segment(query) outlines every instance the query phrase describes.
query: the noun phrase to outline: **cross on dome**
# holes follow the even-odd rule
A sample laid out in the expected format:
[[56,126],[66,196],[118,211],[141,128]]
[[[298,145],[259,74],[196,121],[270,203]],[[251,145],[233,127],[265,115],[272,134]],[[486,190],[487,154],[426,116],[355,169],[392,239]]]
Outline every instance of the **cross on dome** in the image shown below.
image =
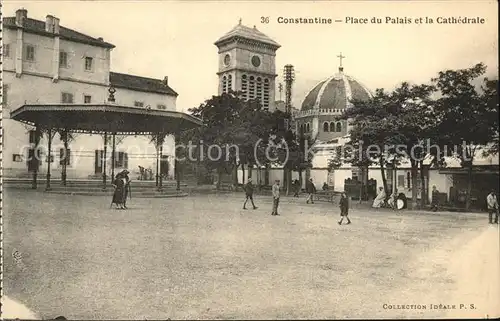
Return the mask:
[[342,60],[343,58],[347,58],[341,54],[343,53],[341,51],[339,56],[338,54],[337,57],[338,57],[340,61],[339,70],[341,72],[343,71]]

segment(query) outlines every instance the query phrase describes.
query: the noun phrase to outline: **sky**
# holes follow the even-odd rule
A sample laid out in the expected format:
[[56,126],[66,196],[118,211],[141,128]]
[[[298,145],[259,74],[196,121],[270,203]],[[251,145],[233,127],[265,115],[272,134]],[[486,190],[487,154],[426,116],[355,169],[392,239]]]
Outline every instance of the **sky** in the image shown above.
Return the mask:
[[[61,25],[95,37],[100,37],[116,46],[111,55],[111,71],[120,72],[161,79],[168,75],[170,86],[178,92],[177,109],[185,111],[196,106],[217,93],[218,52],[214,42],[237,25],[240,18],[245,26],[253,26],[279,43],[276,59],[277,82],[282,82],[283,66],[290,63],[295,67],[296,79],[293,86],[293,105],[299,108],[308,91],[320,81],[336,73],[339,66],[338,54],[342,51],[344,72],[358,80],[371,90],[382,88],[390,90],[402,82],[426,83],[441,70],[467,68],[479,62],[485,63],[488,67],[487,76],[497,77],[498,63],[498,5],[496,1],[372,1],[195,1],[43,1],[39,0],[25,1],[3,0],[3,16],[14,16],[17,9],[22,7],[28,10],[28,17],[44,21],[48,13],[60,18]],[[415,18],[477,17],[486,19],[484,24],[415,24]],[[294,18],[313,17],[340,19],[340,23],[310,25],[300,24],[281,24],[277,22],[278,17]],[[345,23],[348,17],[359,19],[377,17],[384,21],[380,24],[357,24]],[[386,17],[412,19],[412,24],[399,24],[385,23]],[[262,17],[269,17],[269,23],[261,23]]]

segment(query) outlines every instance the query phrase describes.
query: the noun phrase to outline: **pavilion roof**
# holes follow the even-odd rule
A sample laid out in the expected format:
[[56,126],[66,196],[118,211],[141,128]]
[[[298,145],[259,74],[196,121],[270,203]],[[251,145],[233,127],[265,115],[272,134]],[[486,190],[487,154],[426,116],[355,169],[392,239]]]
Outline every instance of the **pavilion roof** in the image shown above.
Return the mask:
[[194,128],[203,124],[201,120],[191,115],[182,112],[150,109],[115,105],[116,104],[56,104],[44,105],[39,104],[35,105],[24,105],[11,112],[10,118],[30,125],[36,125],[46,128],[51,127],[54,129],[67,129],[71,131],[92,133],[107,132],[121,134],[131,133],[146,134],[161,132],[165,132],[173,134]]

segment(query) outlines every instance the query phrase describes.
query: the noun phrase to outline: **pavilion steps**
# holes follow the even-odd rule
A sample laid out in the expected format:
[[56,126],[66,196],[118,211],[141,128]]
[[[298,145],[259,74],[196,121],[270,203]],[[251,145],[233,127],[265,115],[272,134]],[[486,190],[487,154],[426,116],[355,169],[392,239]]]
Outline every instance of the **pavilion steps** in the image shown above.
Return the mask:
[[[40,177],[37,181],[37,190],[55,194],[78,195],[101,196],[111,196],[113,193],[113,188],[109,182],[104,191],[102,181],[92,180],[71,180],[67,181],[66,186],[61,185],[60,180],[52,180],[50,190],[46,190],[46,181]],[[132,196],[139,198],[153,198],[178,197],[187,196],[187,193],[183,191],[188,185],[184,183],[180,184],[181,191],[177,191],[177,183],[174,181],[166,181],[162,182],[162,190],[159,191],[154,181],[132,181]],[[24,189],[32,189],[32,179],[5,179],[2,184],[5,188]]]
[[[103,185],[102,180],[69,180],[66,182],[66,186],[62,186],[60,179],[51,179],[51,186],[55,187],[59,186],[63,188],[97,188],[101,189]],[[13,186],[31,186],[32,182],[32,179],[18,179],[4,178],[3,185],[8,187]],[[134,188],[147,189],[156,188],[156,184],[155,181],[143,181],[137,180],[132,182]],[[172,188],[177,186],[177,182],[169,180],[167,181],[163,181],[162,184],[163,188]],[[36,180],[39,186],[46,184],[46,178],[40,177]],[[188,185],[185,183],[180,183],[180,188],[185,187]],[[111,187],[111,183],[109,180],[106,186]]]
[[[149,191],[136,191],[132,190],[132,198],[164,198],[183,197],[188,196],[188,193],[182,191],[170,190],[157,191],[153,190]],[[53,189],[44,192],[54,194],[74,195],[87,196],[95,196],[112,197],[113,193],[113,189],[101,190],[89,190],[67,189]]]

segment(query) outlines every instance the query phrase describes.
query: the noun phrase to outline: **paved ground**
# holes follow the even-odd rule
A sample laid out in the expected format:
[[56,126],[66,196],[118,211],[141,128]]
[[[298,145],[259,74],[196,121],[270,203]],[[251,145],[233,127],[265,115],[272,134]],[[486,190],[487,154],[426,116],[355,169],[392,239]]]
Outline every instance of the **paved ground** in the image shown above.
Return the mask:
[[[98,197],[51,195],[29,191],[9,190],[5,192],[4,231],[5,271],[4,293],[44,319],[63,315],[71,319],[236,319],[342,318],[480,317],[500,315],[494,304],[500,301],[498,282],[498,226],[487,226],[487,216],[479,214],[394,212],[357,209],[352,210],[353,225],[337,225],[338,209],[327,203],[305,205],[302,200],[283,199],[279,217],[270,216],[271,201],[269,197],[258,198],[258,210],[241,210],[241,200],[233,195],[200,196],[178,199],[133,199],[129,211],[109,210],[109,199]],[[430,309],[438,304],[455,305],[455,309]]]

